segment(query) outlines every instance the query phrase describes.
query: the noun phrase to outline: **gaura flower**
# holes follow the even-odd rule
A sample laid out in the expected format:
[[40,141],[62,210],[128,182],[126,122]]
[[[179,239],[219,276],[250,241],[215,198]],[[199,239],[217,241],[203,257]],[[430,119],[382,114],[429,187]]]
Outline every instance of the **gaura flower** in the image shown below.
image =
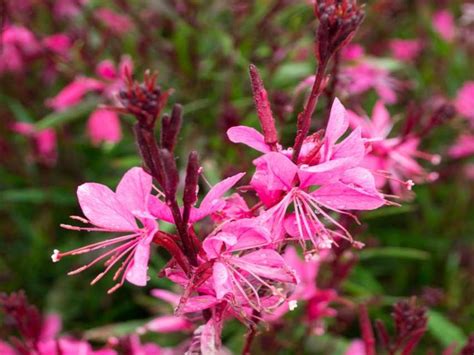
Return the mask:
[[[306,138],[296,165],[291,159],[292,149],[283,150],[280,146],[277,152],[271,151],[260,133],[252,128],[240,126],[231,128],[228,132],[229,139],[236,143],[243,143],[266,154],[254,161],[256,171],[250,183],[265,206],[270,208],[259,216],[262,220],[271,225],[273,241],[278,241],[284,234],[283,226],[287,224],[289,208],[293,208],[292,223],[285,231],[296,236],[303,247],[308,238],[315,249],[331,248],[335,236],[344,237],[352,241],[350,235],[326,210],[343,213],[347,210],[369,210],[378,208],[386,203],[384,197],[376,190],[374,180],[371,172],[359,166],[364,158],[365,150],[360,128],[356,129],[338,144],[349,125],[345,109],[337,98],[332,107],[326,131],[322,139],[318,133]],[[326,219],[342,230],[344,234],[331,231],[322,223],[321,219]]]
[[474,135],[466,134],[462,134],[458,139],[456,143],[449,149],[449,155],[454,158],[460,158],[467,157],[473,155],[474,155]]
[[48,165],[54,165],[57,159],[57,141],[56,132],[51,128],[40,130],[36,130],[33,124],[25,122],[15,122],[12,127],[13,131],[31,139],[33,141],[35,152],[40,160],[41,161]]
[[395,39],[391,40],[389,46],[392,53],[393,57],[401,61],[410,62],[416,59],[419,55],[423,48],[423,45],[420,40],[414,39],[407,40],[401,39]]
[[432,21],[432,25],[434,29],[440,36],[444,40],[449,42],[453,41],[456,35],[456,29],[453,16],[449,10],[438,10],[433,16]]
[[352,127],[360,127],[362,130],[362,136],[368,141],[371,149],[365,158],[362,165],[375,173],[376,183],[377,187],[381,188],[388,182],[393,192],[399,196],[406,194],[407,189],[410,190],[413,185],[413,181],[417,182],[430,181],[436,180],[439,174],[427,172],[417,161],[417,159],[424,159],[435,165],[440,163],[441,157],[436,154],[430,154],[419,150],[420,139],[415,136],[410,136],[389,138],[388,136],[391,131],[393,124],[388,111],[382,101],[378,101],[374,107],[371,119],[361,117],[351,111],[348,112],[350,123]]
[[[151,245],[154,235],[158,230],[158,226],[154,218],[148,211],[148,202],[152,186],[152,177],[139,168],[131,168],[123,177],[119,183],[115,192],[104,185],[95,183],[86,183],[80,186],[77,191],[78,200],[86,219],[79,217],[72,217],[82,222],[92,224],[94,227],[78,227],[67,225],[62,225],[66,229],[105,232],[126,234],[121,236],[109,239],[67,252],[62,253],[56,250],[52,256],[53,262],[57,262],[63,257],[69,255],[78,255],[105,248],[110,249],[88,264],[70,272],[69,275],[74,275],[105,259],[105,270],[98,275],[90,284],[95,284],[121,260],[121,264],[113,276],[114,281],[121,280],[107,292],[111,293],[124,283],[125,279],[129,282],[138,286],[145,286],[148,280],[147,271]],[[141,223],[141,227],[137,223],[137,219]]]
[[473,106],[474,98],[474,81],[468,81],[460,88],[455,99],[455,106],[458,113],[466,118],[470,121],[472,127],[474,127],[474,104]]

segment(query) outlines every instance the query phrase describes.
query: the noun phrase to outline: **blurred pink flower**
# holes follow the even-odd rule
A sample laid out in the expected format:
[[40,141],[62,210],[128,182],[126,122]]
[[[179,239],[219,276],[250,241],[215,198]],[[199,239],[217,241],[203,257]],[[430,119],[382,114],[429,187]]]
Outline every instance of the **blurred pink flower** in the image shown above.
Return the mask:
[[45,37],[42,41],[44,47],[56,54],[66,57],[68,56],[69,51],[71,47],[71,40],[67,35],[62,33],[58,33],[50,36]]
[[85,5],[89,0],[55,0],[54,3],[53,12],[55,16],[61,18],[65,18],[72,17],[76,15],[81,11],[81,7]]
[[108,8],[102,8],[95,10],[94,14],[96,18],[102,22],[109,30],[115,34],[120,35],[130,31],[133,27],[133,24],[129,17],[125,15],[119,14]]
[[57,159],[57,140],[55,131],[51,128],[46,129],[39,131],[35,130],[34,124],[23,122],[15,122],[12,127],[13,131],[20,134],[30,138],[34,142],[35,152],[41,161],[49,165],[53,165]]
[[0,74],[4,72],[21,72],[27,68],[25,66],[28,59],[40,52],[41,48],[39,43],[32,32],[27,29],[28,28],[13,25],[5,27],[0,34],[0,42],[1,46],[0,55]]
[[474,127],[474,81],[469,81],[464,83],[464,84],[459,90],[455,99],[455,106],[459,114],[469,119]]
[[58,111],[62,111],[75,105],[81,102],[86,94],[92,91],[99,91],[104,89],[104,84],[98,80],[85,77],[78,77],[71,83],[64,88],[54,97],[46,101],[46,105]]
[[349,345],[349,346],[344,354],[345,355],[366,355],[365,346],[364,342],[361,340],[353,340]]
[[114,112],[106,109],[96,109],[90,116],[87,123],[87,131],[93,144],[97,145],[103,142],[116,143],[120,141],[122,136],[120,122],[118,115]]
[[461,158],[469,156],[474,155],[474,135],[468,134],[462,134],[458,139],[456,143],[449,149],[449,155],[454,158]]
[[387,69],[381,68],[367,62],[362,62],[352,66],[343,68],[340,75],[342,88],[350,95],[359,95],[373,88],[382,100],[383,99],[387,103],[395,103],[397,100],[396,88],[400,85],[398,81],[392,77]]
[[348,44],[348,45],[342,48],[341,51],[341,55],[343,60],[350,61],[360,59],[364,54],[364,49],[361,45],[355,44]]
[[397,59],[403,61],[408,62],[412,61],[418,57],[423,47],[422,43],[417,39],[407,40],[399,39],[395,39],[391,41],[389,45],[393,56]]
[[456,37],[456,31],[453,14],[448,10],[438,10],[433,16],[432,23],[433,27],[438,34],[446,41],[452,41]]

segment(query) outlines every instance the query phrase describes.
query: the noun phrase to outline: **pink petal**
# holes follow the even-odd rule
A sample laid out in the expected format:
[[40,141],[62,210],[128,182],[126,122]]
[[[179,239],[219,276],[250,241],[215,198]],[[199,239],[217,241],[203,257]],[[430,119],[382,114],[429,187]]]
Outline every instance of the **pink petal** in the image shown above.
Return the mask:
[[339,138],[344,134],[348,127],[349,123],[347,116],[346,111],[344,107],[337,97],[335,99],[331,109],[328,123],[325,136],[328,141],[328,145],[332,146],[336,143]]
[[366,355],[366,352],[364,342],[361,340],[356,340],[352,341],[344,354],[345,355]]
[[322,185],[334,182],[348,169],[352,168],[354,164],[352,157],[338,159],[331,160],[324,163],[313,166],[306,167],[304,166],[300,167],[298,174],[300,181],[300,186],[303,188],[316,185]]
[[134,231],[138,229],[135,219],[129,210],[119,202],[114,192],[104,185],[95,183],[86,183],[79,186],[77,190],[78,200],[84,214],[93,225],[114,231]]
[[17,355],[17,353],[14,349],[13,347],[12,347],[7,343],[0,340],[0,354],[5,355]]
[[62,327],[62,322],[60,316],[57,314],[49,314],[44,317],[44,318],[42,326],[40,338],[42,341],[54,339],[56,336],[60,331]]
[[376,136],[373,138],[386,138],[392,127],[390,115],[383,102],[379,100],[375,105],[372,114],[372,123],[374,127],[374,132]]
[[289,269],[281,255],[274,250],[268,249],[262,249],[257,251],[246,254],[238,258],[232,258],[232,263],[240,267],[241,269],[265,278],[281,282],[296,283],[295,274]]
[[187,301],[185,305],[183,306],[182,311],[185,313],[192,313],[201,311],[209,308],[215,305],[220,302],[213,296],[209,295],[200,295],[198,296],[190,297]]
[[238,251],[259,247],[261,247],[270,243],[271,239],[270,233],[268,229],[261,225],[257,218],[248,218],[228,223],[223,226],[222,231],[232,235],[237,236],[236,240],[232,244],[228,243],[229,250]]
[[225,204],[225,200],[221,200],[222,196],[236,184],[246,173],[239,173],[231,177],[227,178],[213,186],[202,201],[198,209],[194,209],[191,214],[190,222],[194,222],[203,218],[206,216],[211,214],[220,209],[222,209]]
[[97,66],[96,70],[96,74],[102,78],[102,79],[113,80],[117,78],[117,71],[114,63],[110,60],[102,60]]
[[216,293],[216,298],[220,300],[224,298],[227,293],[233,293],[233,289],[230,275],[225,265],[220,262],[215,262],[213,266],[213,281],[214,289]]
[[79,103],[88,92],[103,89],[104,85],[100,82],[94,79],[83,77],[81,77],[76,79],[71,83],[65,87],[54,97],[46,101],[47,106],[51,107],[56,110],[60,111],[75,105]]
[[237,242],[237,236],[230,233],[222,232],[215,235],[206,238],[203,243],[203,249],[207,255],[211,259],[216,258],[220,256],[223,248],[228,249],[232,248]]
[[354,168],[346,172],[340,182],[327,185],[321,187],[311,194],[317,199],[317,201],[322,205],[329,208],[343,210],[370,210],[375,209],[385,204],[385,200],[381,194],[376,191],[374,178],[368,170],[361,168]]
[[141,168],[135,167],[126,172],[119,183],[116,189],[116,196],[122,205],[128,208],[129,211],[133,213],[135,211],[146,212],[148,209],[148,199],[149,199],[152,187],[152,177]]
[[130,267],[127,271],[126,280],[129,282],[138,286],[146,286],[148,279],[147,271],[148,273],[148,265],[150,254],[150,246],[151,240],[147,240],[148,238],[139,242],[134,252],[134,256]]
[[263,153],[267,153],[271,151],[270,147],[265,143],[263,135],[255,129],[250,127],[244,126],[236,126],[231,128],[227,131],[227,135],[230,141],[234,143],[242,143],[254,149]]
[[104,109],[98,109],[93,112],[89,118],[87,123],[87,127],[88,133],[93,144],[97,145],[103,142],[116,143],[120,141],[122,136],[120,122],[118,115],[114,112]]
[[255,160],[254,163],[257,167],[257,170],[252,179],[251,184],[253,186],[257,189],[263,189],[271,191],[273,190],[278,191],[287,190],[291,189],[296,174],[298,169],[296,165],[287,157],[280,153],[274,152],[270,152]]
[[173,223],[173,217],[170,208],[163,202],[156,197],[154,196],[150,196],[148,202],[148,209],[149,213],[155,217],[156,219],[164,221],[169,223]]
[[166,290],[158,289],[154,289],[151,291],[151,295],[155,297],[165,301],[171,304],[172,306],[177,307],[179,303],[180,297],[180,296],[172,292]]
[[436,12],[433,16],[432,24],[434,28],[442,38],[446,41],[451,41],[455,38],[456,34],[455,22],[452,14],[447,10],[441,10]]
[[182,317],[167,315],[169,316],[164,316],[158,317],[149,322],[144,326],[147,330],[159,333],[168,333],[186,331],[192,328],[192,323]]
[[345,158],[351,158],[352,162],[352,166],[358,165],[362,160],[365,154],[365,147],[364,142],[361,135],[361,128],[356,128],[350,135],[339,144],[335,146],[331,158],[335,160]]

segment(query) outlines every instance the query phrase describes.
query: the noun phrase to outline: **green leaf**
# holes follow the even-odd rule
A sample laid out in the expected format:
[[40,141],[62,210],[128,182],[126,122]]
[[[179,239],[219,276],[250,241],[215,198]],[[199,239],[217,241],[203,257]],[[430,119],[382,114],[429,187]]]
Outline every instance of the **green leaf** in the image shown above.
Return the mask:
[[32,123],[34,120],[30,113],[26,109],[21,102],[13,98],[2,95],[0,95],[0,101],[4,103],[10,110],[18,121]]
[[428,330],[445,348],[455,342],[459,347],[465,344],[467,340],[465,335],[461,329],[440,313],[429,309],[428,314]]
[[395,206],[391,207],[387,207],[372,211],[364,213],[363,218],[366,219],[377,218],[389,216],[396,215],[413,212],[415,210],[415,206],[413,205],[405,205],[399,207]]
[[104,341],[112,337],[121,337],[135,332],[139,327],[143,325],[150,320],[132,320],[125,322],[112,324],[100,327],[94,328],[89,330],[84,333],[85,338],[89,340]]
[[95,98],[90,99],[86,100],[81,103],[76,105],[65,111],[51,113],[36,123],[36,128],[39,130],[56,127],[80,118],[91,112],[95,108],[98,106],[99,100]]
[[74,203],[74,199],[73,195],[68,194],[63,191],[57,190],[38,189],[32,188],[26,188],[24,189],[15,189],[5,190],[1,192],[0,197],[0,201],[2,204],[7,202],[20,203],[26,203],[39,204],[49,202],[56,204],[63,205],[69,205]]
[[430,258],[430,254],[425,251],[411,248],[395,247],[383,247],[379,248],[371,248],[362,250],[359,254],[360,259],[365,260],[373,258],[387,257],[400,258],[411,259],[426,260]]

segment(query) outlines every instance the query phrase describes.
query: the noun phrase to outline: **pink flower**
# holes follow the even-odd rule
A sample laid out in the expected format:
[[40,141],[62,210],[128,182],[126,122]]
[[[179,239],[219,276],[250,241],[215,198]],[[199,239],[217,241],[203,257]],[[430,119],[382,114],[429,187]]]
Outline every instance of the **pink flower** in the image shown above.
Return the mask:
[[55,131],[51,128],[42,130],[40,131],[36,131],[33,124],[28,123],[24,122],[17,122],[13,124],[12,129],[16,132],[32,139],[35,148],[35,152],[38,156],[41,161],[48,165],[52,165],[56,162],[57,158],[57,140]]
[[53,9],[54,15],[60,18],[67,18],[72,17],[76,15],[81,11],[81,7],[85,5],[89,0],[58,0],[54,2],[54,7]]
[[349,119],[352,127],[360,127],[364,138],[370,143],[371,150],[364,159],[363,166],[376,173],[376,183],[379,188],[383,187],[388,181],[393,192],[400,196],[406,194],[406,188],[410,189],[413,184],[412,180],[416,182],[429,181],[434,181],[437,177],[437,173],[428,173],[417,161],[418,158],[425,159],[436,165],[440,163],[440,156],[426,153],[417,149],[420,142],[419,138],[411,136],[388,138],[390,132],[393,125],[389,113],[381,100],[375,104],[371,120],[360,117],[353,112],[349,112]]
[[474,127],[474,104],[473,106],[474,98],[474,81],[467,81],[459,90],[456,97],[455,102],[455,106],[459,114],[467,118],[471,121],[472,126]]
[[166,316],[161,316],[155,318],[138,329],[138,333],[143,333],[146,331],[150,331],[158,333],[168,333],[186,331],[192,329],[192,323],[183,317],[168,315]]
[[46,105],[58,111],[62,111],[77,104],[81,102],[86,94],[93,91],[99,91],[104,89],[104,84],[99,81],[98,80],[84,77],[78,77],[71,83],[64,88],[54,97],[46,101]]
[[454,158],[461,158],[469,156],[474,155],[474,135],[464,134],[462,134],[458,139],[456,143],[449,149],[449,155]]
[[121,35],[128,32],[133,28],[133,24],[128,16],[119,14],[110,9],[106,8],[102,8],[95,10],[94,16],[100,21],[112,32],[118,35]]
[[410,40],[397,39],[393,39],[389,45],[393,56],[397,59],[403,61],[408,62],[412,61],[418,57],[423,47],[421,41],[416,39]]
[[[147,271],[151,245],[154,235],[158,230],[158,226],[154,218],[148,212],[148,202],[152,186],[152,178],[140,168],[132,168],[125,174],[114,192],[106,186],[95,183],[86,183],[78,187],[77,193],[79,202],[86,219],[79,217],[74,217],[74,219],[94,225],[90,228],[61,225],[65,228],[75,230],[97,231],[115,233],[128,233],[122,236],[106,240],[64,253],[55,250],[51,260],[55,262],[68,255],[77,255],[108,247],[113,247],[86,265],[70,272],[69,275],[76,274],[105,259],[105,270],[96,277],[90,284],[94,284],[98,281],[120,260],[124,261],[113,276],[115,281],[122,275],[119,282],[109,290],[110,294],[123,284],[125,279],[129,282],[138,286],[145,286],[148,280]],[[137,225],[137,218],[142,226]]]
[[94,145],[100,144],[101,142],[116,143],[120,141],[122,136],[120,122],[118,115],[114,112],[109,110],[103,109],[97,109],[91,114],[87,123],[87,130],[91,140]]
[[44,47],[56,54],[66,57],[68,56],[68,53],[71,47],[71,39],[65,34],[59,33],[49,36],[45,37],[42,42]]
[[399,82],[391,76],[388,70],[376,66],[367,62],[363,62],[353,66],[344,68],[341,72],[341,84],[344,90],[351,95],[359,95],[371,89],[374,89],[381,99],[388,103],[395,103],[397,99],[396,89],[399,85]]
[[1,46],[0,55],[0,74],[4,72],[20,72],[26,69],[27,62],[30,58],[38,53],[41,49],[40,45],[32,32],[30,32],[27,28],[19,26],[8,26],[0,32],[0,42]]
[[341,51],[341,55],[343,60],[350,61],[357,60],[361,58],[364,54],[364,48],[361,46],[357,44],[348,44],[348,45],[342,48]]
[[[284,231],[282,226],[286,225],[286,231],[296,237],[303,247],[308,238],[316,249],[330,248],[335,236],[344,237],[352,241],[349,233],[332,217],[325,211],[326,209],[341,213],[345,210],[371,210],[386,204],[384,197],[376,190],[373,176],[369,171],[360,167],[365,154],[365,149],[360,129],[355,130],[338,144],[338,142],[346,131],[349,124],[345,109],[336,98],[331,111],[329,122],[323,140],[316,133],[305,140],[297,165],[290,160],[291,150],[270,151],[270,147],[265,144],[263,136],[252,128],[240,126],[229,129],[228,134],[230,141],[237,143],[243,143],[266,154],[254,161],[256,171],[250,183],[265,206],[270,208],[261,214],[259,218],[271,225],[273,240],[278,242]],[[321,222],[321,218],[326,219],[345,232],[343,234],[331,231]],[[289,226],[286,214],[292,205],[294,213],[291,217]]]
[[274,250],[261,248],[271,243],[270,233],[266,228],[260,227],[257,219],[241,219],[241,220],[224,224],[221,229],[205,239],[203,243],[203,248],[209,260],[213,261],[212,268],[212,274],[213,286],[218,300],[223,300],[229,297],[235,301],[241,298],[254,309],[260,311],[264,309],[258,289],[262,287],[267,287],[273,295],[283,297],[276,287],[271,285],[269,281],[275,281],[287,283],[297,283],[294,274],[286,265],[283,258]]
[[344,355],[366,355],[365,345],[363,341],[361,340],[355,340],[351,342]]
[[453,16],[449,10],[438,10],[433,16],[432,23],[433,27],[438,34],[446,41],[450,42],[450,41],[454,40],[456,34],[456,30]]

